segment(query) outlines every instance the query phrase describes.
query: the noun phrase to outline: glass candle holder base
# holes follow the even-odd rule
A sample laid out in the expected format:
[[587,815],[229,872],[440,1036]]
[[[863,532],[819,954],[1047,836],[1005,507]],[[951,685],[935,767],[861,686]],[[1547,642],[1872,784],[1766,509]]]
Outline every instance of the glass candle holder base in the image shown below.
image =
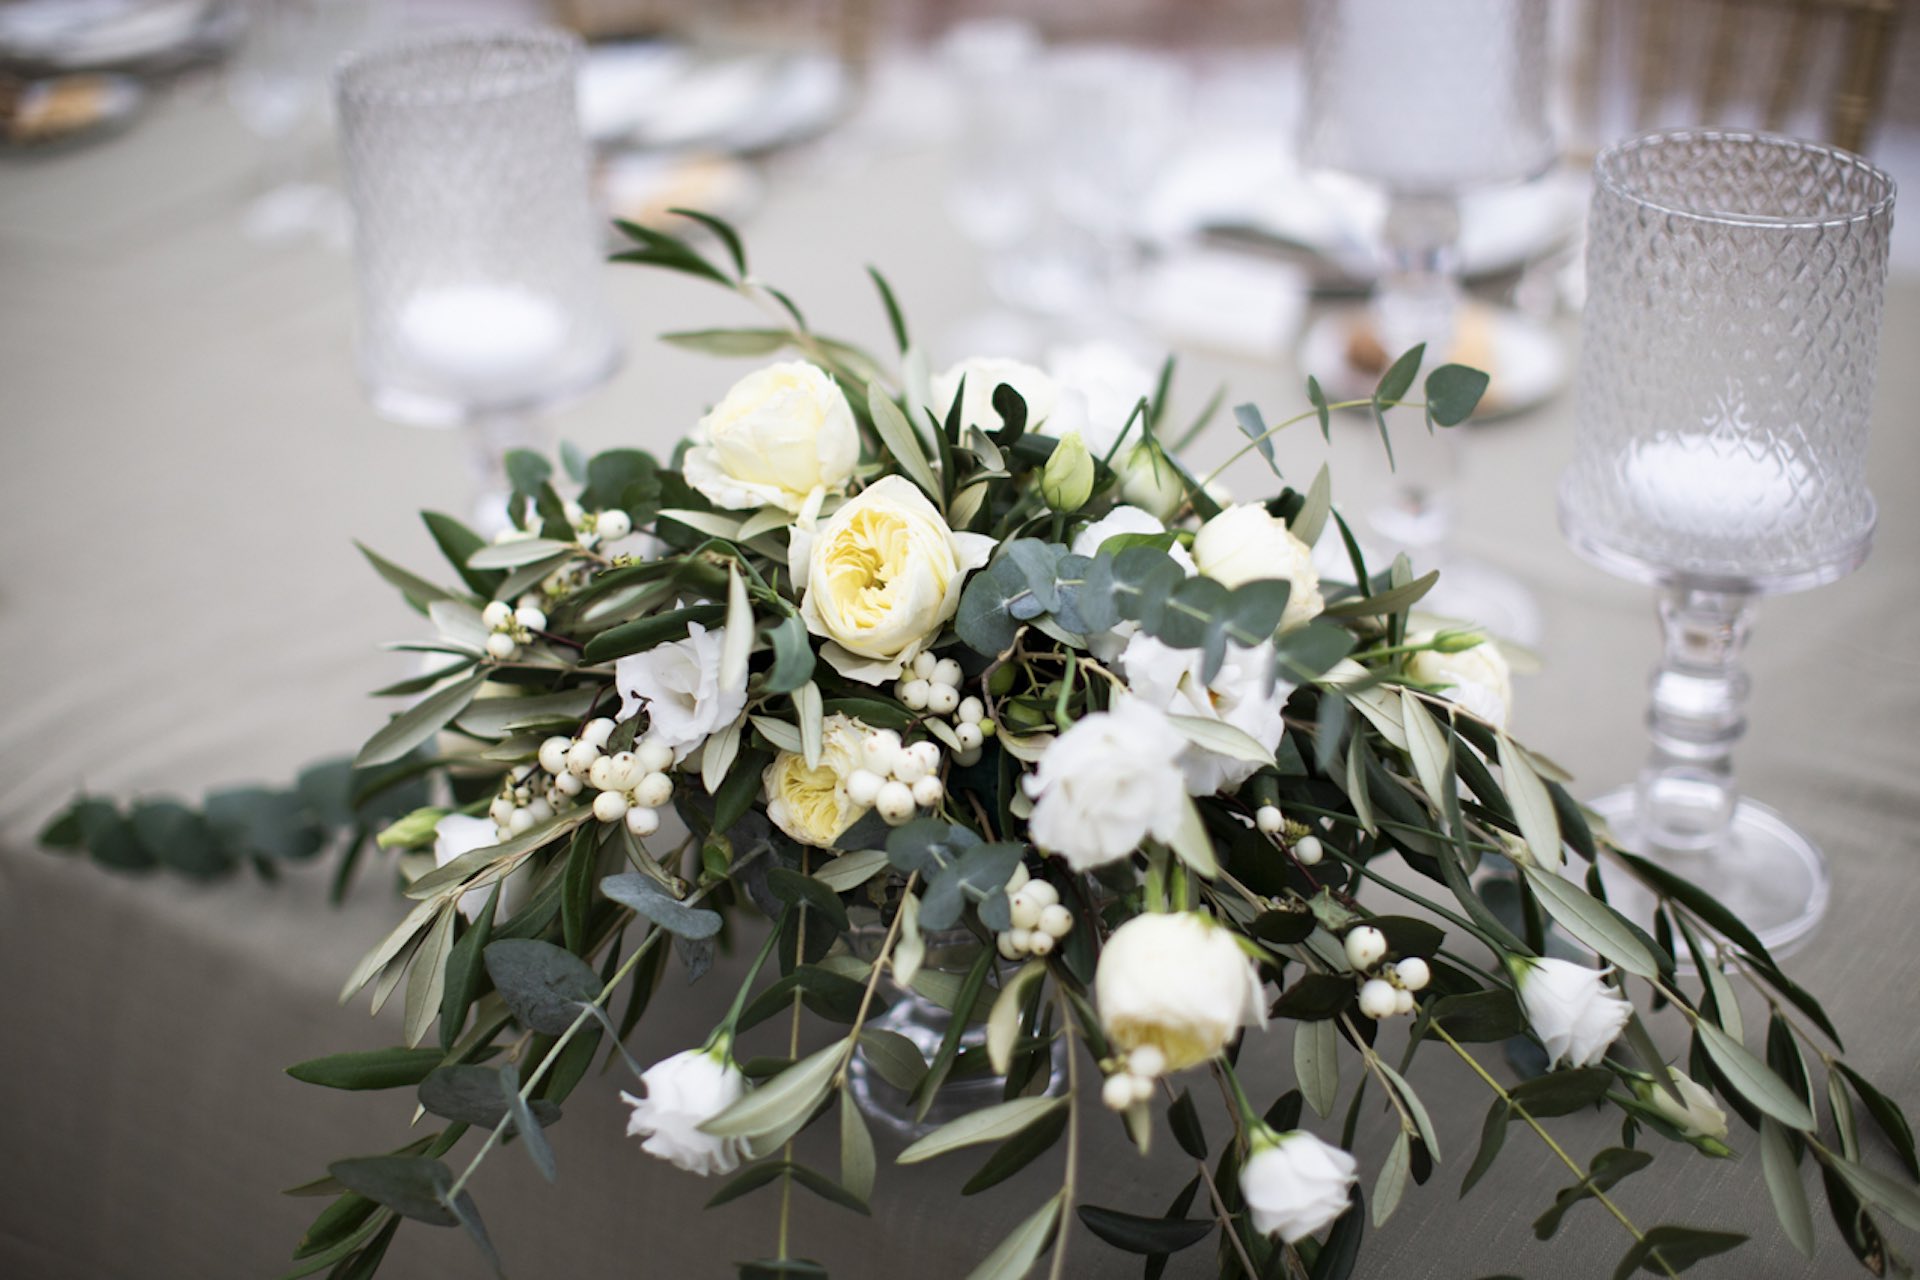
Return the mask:
[[[961,1054],[924,1115],[916,1119],[917,1106],[910,1093],[885,1079],[860,1053],[855,1056],[848,1073],[853,1094],[866,1116],[909,1142],[953,1120],[1004,1100],[1005,1077],[994,1075],[986,1065],[986,1026],[982,1023],[967,1029],[961,1039]],[[894,1003],[884,1014],[870,1021],[871,1027],[905,1036],[928,1061],[936,1054],[954,1015],[944,1008],[912,992],[898,992]],[[1066,1065],[1063,1045],[1056,1041],[1044,1094],[1057,1097],[1064,1092]]]
[[[1700,886],[1750,926],[1762,944],[1776,957],[1790,953],[1813,933],[1826,912],[1830,895],[1830,872],[1821,850],[1769,807],[1744,797],[1737,800],[1724,838],[1708,849],[1663,851],[1647,838],[1640,819],[1640,788],[1629,784],[1591,800],[1587,806],[1605,820],[1620,847],[1647,857]],[[1606,869],[1605,880],[1610,904],[1651,933],[1655,897],[1622,869]],[[1663,822],[1684,822],[1684,814],[1668,811]],[[1714,819],[1702,813],[1703,828]],[[1683,953],[1682,969],[1692,969]],[[1684,796],[1671,801],[1684,807]]]

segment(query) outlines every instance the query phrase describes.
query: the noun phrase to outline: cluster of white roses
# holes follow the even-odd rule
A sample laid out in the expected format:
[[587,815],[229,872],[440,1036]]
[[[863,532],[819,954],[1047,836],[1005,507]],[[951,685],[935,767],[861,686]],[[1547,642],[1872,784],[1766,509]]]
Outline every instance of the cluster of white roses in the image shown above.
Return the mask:
[[1358,995],[1358,1007],[1363,1015],[1377,1020],[1412,1013],[1416,1005],[1415,994],[1426,987],[1430,979],[1430,969],[1425,960],[1417,956],[1405,957],[1390,965],[1383,965],[1389,950],[1388,940],[1382,930],[1370,925],[1360,925],[1349,930],[1344,939],[1344,951],[1351,967],[1361,980]]
[[995,935],[996,946],[1003,959],[1014,960],[1047,955],[1073,930],[1074,918],[1070,910],[1061,904],[1058,890],[1049,881],[1033,878],[1022,864],[1016,867],[1006,886],[1009,902],[1012,927]]

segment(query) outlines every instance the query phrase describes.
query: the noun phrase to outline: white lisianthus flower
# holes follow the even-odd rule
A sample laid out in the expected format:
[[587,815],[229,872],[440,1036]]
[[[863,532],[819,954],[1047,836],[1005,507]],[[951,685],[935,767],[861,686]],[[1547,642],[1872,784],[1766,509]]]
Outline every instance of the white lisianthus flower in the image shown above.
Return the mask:
[[1252,1136],[1252,1151],[1240,1174],[1240,1183],[1255,1229],[1264,1234],[1277,1234],[1289,1245],[1318,1232],[1341,1216],[1350,1206],[1350,1192],[1357,1180],[1357,1162],[1350,1153],[1302,1130],[1275,1135],[1271,1130],[1256,1130]]
[[[1152,396],[1157,378],[1153,370],[1137,362],[1124,348],[1109,342],[1094,341],[1054,349],[1048,352],[1048,371],[1056,385],[1062,405],[1072,399],[1085,416],[1080,429],[1095,457],[1104,458],[1111,452],[1140,400]],[[1138,424],[1127,435],[1136,442],[1142,438]],[[1047,434],[1059,434],[1049,427]]]
[[[1229,643],[1225,660],[1211,685],[1202,682],[1203,654],[1199,649],[1177,649],[1141,632],[1130,637],[1118,660],[1124,679],[1137,698],[1168,714],[1215,720],[1241,730],[1270,752],[1276,750],[1285,731],[1283,710],[1294,686],[1278,679],[1268,683],[1275,656],[1271,642],[1248,649]],[[1189,795],[1202,796],[1233,790],[1259,770],[1260,764],[1186,742],[1178,759]]]
[[746,1080],[722,1049],[687,1050],[654,1064],[640,1075],[647,1094],[644,1098],[622,1092],[620,1097],[634,1109],[628,1120],[627,1136],[645,1138],[642,1149],[687,1171],[703,1176],[732,1173],[748,1154],[746,1138],[724,1138],[704,1133],[699,1126],[721,1114],[746,1093]]
[[720,657],[725,643],[726,627],[709,630],[698,622],[689,622],[687,638],[616,660],[615,685],[623,701],[615,719],[625,722],[644,708],[650,717],[649,735],[672,749],[676,762],[684,760],[712,735],[733,722],[744,711],[747,695],[744,675],[735,687],[721,688],[719,681]]
[[1048,745],[1024,786],[1035,801],[1028,832],[1038,847],[1063,857],[1076,872],[1129,857],[1149,835],[1167,842],[1177,833],[1186,799],[1183,777],[1177,761],[1185,742],[1157,710],[1132,698],[1119,698],[1108,711],[1088,714]]
[[848,779],[861,765],[861,745],[871,730],[865,723],[837,712],[824,718],[820,764],[810,767],[800,753],[781,751],[763,773],[763,788],[769,819],[791,838],[812,847],[833,848],[838,838],[867,812],[870,806],[856,802],[848,792]]
[[1605,981],[1605,972],[1554,958],[1508,958],[1508,969],[1514,978],[1528,1022],[1545,1047],[1551,1063],[1583,1067],[1598,1063],[1632,1016],[1632,1004],[1616,995]]
[[842,675],[871,685],[898,679],[906,664],[928,647],[956,610],[966,573],[987,562],[995,544],[989,536],[952,531],[922,491],[906,478],[888,475],[845,503],[814,534],[797,528],[790,540],[789,568],[803,592],[801,613],[810,631],[826,640],[821,656]]
[[1282,579],[1290,583],[1290,593],[1280,625],[1283,631],[1305,624],[1325,608],[1311,549],[1279,519],[1257,504],[1230,506],[1203,524],[1193,540],[1193,557],[1201,573],[1231,588],[1261,579]]
[[743,377],[695,427],[683,465],[687,483],[718,506],[735,509],[773,506],[797,514],[829,493],[843,492],[858,462],[859,438],[852,411],[841,389],[823,370],[801,360],[773,364]]
[[1644,1097],[1660,1115],[1677,1129],[1683,1137],[1702,1137],[1724,1142],[1729,1132],[1727,1115],[1714,1101],[1713,1095],[1686,1074],[1675,1069],[1670,1073],[1679,1091],[1678,1099],[1657,1081],[1652,1083]]
[[1011,359],[978,357],[960,361],[932,379],[930,387],[932,413],[943,422],[965,382],[960,419],[962,436],[970,425],[988,433],[999,431],[1006,425],[991,401],[999,385],[1008,385],[1025,401],[1027,412],[1025,429],[1034,430],[1051,416],[1056,406],[1057,388],[1048,374],[1029,364]]
[[[1512,706],[1511,667],[1494,642],[1484,638],[1479,644],[1459,652],[1447,653],[1428,650],[1413,654],[1407,661],[1407,674],[1423,684],[1441,686],[1441,694],[1476,717],[1502,730],[1508,725]],[[1438,633],[1427,631],[1406,637],[1408,645],[1432,642]]]
[[[453,813],[440,818],[435,827],[434,859],[436,867],[443,867],[469,852],[503,843],[498,828],[492,819]],[[531,870],[524,864],[500,882],[500,898],[495,919],[503,921],[524,904],[530,894]],[[459,910],[470,922],[478,919],[493,891],[493,886],[489,885],[462,893],[457,905]]]
[[1243,1027],[1267,1025],[1257,966],[1231,932],[1196,912],[1147,913],[1130,919],[1113,932],[1101,954],[1095,976],[1096,1001],[1102,1024],[1116,1050],[1127,1053],[1147,1045],[1162,1054],[1166,1071],[1176,1071],[1212,1059]]

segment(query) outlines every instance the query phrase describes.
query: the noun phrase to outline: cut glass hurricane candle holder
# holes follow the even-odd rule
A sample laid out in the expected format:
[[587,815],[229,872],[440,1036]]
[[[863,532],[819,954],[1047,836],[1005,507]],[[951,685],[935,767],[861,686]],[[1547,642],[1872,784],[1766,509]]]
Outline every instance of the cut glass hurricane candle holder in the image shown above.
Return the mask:
[[[1866,482],[1866,454],[1895,190],[1891,178],[1849,153],[1800,141],[1745,133],[1693,130],[1648,135],[1608,148],[1595,163],[1576,454],[1559,488],[1561,527],[1574,549],[1613,573],[1656,584],[1666,646],[1652,680],[1650,757],[1637,782],[1593,802],[1625,847],[1646,853],[1715,894],[1776,951],[1806,938],[1827,906],[1830,874],[1818,847],[1769,808],[1738,795],[1731,768],[1731,749],[1744,730],[1748,679],[1739,664],[1758,596],[1816,587],[1849,574],[1866,558],[1876,517]],[[1616,905],[1650,912],[1623,884]]]

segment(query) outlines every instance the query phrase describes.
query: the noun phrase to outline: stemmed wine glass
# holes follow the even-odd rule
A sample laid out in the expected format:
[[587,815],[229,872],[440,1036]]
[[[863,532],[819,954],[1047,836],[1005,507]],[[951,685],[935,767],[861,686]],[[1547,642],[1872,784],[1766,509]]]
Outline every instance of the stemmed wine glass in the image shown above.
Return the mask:
[[538,445],[532,416],[592,389],[616,369],[622,353],[605,306],[597,226],[589,198],[586,149],[576,114],[574,88],[580,41],[567,33],[535,28],[435,33],[368,52],[341,67],[335,83],[348,190],[355,218],[355,257],[359,288],[359,364],[374,407],[391,418],[423,425],[461,425],[470,441],[483,533],[502,528],[506,484],[500,458],[509,447]]
[[[1547,106],[1549,13],[1547,0],[1307,0],[1302,151],[1307,163],[1375,183],[1387,197],[1381,236],[1385,259],[1377,290],[1358,328],[1351,314],[1331,314],[1308,330],[1302,360],[1341,398],[1366,395],[1390,359],[1424,341],[1430,360],[1456,360],[1490,370],[1489,405],[1508,398],[1523,380],[1554,383],[1562,356],[1550,337],[1508,310],[1461,308],[1459,196],[1464,190],[1523,181],[1546,172],[1555,156]],[[1538,610],[1521,584],[1492,567],[1446,553],[1458,433],[1440,432],[1433,441],[1405,441],[1422,452],[1417,465],[1397,467],[1390,500],[1369,515],[1376,532],[1445,569],[1427,607],[1474,620],[1509,638],[1533,643],[1539,629]]]
[[[1651,756],[1636,782],[1593,802],[1619,839],[1715,893],[1774,951],[1806,938],[1826,908],[1830,875],[1819,849],[1770,808],[1737,795],[1730,751],[1742,732],[1749,682],[1739,663],[1759,596],[1823,586],[1853,571],[1866,557],[1876,517],[1864,470],[1895,192],[1890,177],[1847,152],[1802,141],[1749,133],[1692,130],[1650,134],[1609,148],[1595,162],[1576,454],[1559,487],[1561,527],[1573,548],[1612,573],[1657,584],[1665,650],[1651,684]],[[1615,905],[1649,914],[1622,884]]]

